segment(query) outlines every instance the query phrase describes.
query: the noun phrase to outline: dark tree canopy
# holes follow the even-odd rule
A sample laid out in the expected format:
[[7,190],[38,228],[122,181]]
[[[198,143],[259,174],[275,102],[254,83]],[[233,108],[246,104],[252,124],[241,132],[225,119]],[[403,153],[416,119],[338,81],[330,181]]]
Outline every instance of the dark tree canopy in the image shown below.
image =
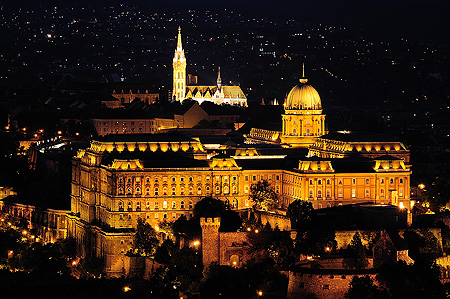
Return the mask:
[[296,200],[289,204],[286,216],[291,219],[291,227],[295,229],[303,231],[309,229],[312,219],[312,215],[314,210],[311,202],[303,200]]
[[349,247],[353,254],[355,258],[355,262],[356,268],[361,269],[367,267],[369,263],[367,258],[366,249],[362,242],[359,232],[356,232],[353,237],[349,245]]
[[147,223],[142,219],[138,218],[137,226],[133,244],[134,249],[136,249],[141,253],[147,255],[153,255],[159,243],[159,240],[157,236],[156,232],[151,225]]
[[388,295],[386,291],[380,289],[374,284],[374,280],[367,276],[360,277],[354,276],[351,282],[348,290],[344,297],[347,299],[359,299],[363,298],[368,299],[377,299],[388,298]]
[[263,180],[251,185],[250,192],[250,198],[253,203],[253,208],[258,211],[262,210],[266,211],[274,209],[278,207],[278,196],[270,184],[267,180]]

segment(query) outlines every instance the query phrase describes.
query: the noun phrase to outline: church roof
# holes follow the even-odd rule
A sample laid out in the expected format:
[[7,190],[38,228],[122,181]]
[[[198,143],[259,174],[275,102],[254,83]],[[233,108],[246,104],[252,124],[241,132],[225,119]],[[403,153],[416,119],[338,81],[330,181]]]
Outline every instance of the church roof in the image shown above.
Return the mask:
[[[217,90],[217,86],[186,86],[186,97],[191,97],[195,99],[197,97],[211,97]],[[246,97],[242,90],[239,86],[222,86],[222,90],[224,95],[224,98],[242,98],[240,99],[246,98]]]

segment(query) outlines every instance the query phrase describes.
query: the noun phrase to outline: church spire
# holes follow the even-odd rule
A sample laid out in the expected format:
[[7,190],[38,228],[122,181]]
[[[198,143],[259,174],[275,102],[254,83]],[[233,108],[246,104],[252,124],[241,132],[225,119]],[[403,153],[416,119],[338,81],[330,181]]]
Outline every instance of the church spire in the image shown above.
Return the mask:
[[222,83],[220,75],[220,68],[219,66],[218,71],[217,86],[220,91],[222,88]]
[[299,79],[300,83],[304,83],[303,84],[307,83],[308,79],[305,76],[305,65],[303,62],[302,69],[302,77]]
[[182,47],[181,32],[181,28],[179,25],[178,30],[178,34],[177,47],[177,51],[182,51]]

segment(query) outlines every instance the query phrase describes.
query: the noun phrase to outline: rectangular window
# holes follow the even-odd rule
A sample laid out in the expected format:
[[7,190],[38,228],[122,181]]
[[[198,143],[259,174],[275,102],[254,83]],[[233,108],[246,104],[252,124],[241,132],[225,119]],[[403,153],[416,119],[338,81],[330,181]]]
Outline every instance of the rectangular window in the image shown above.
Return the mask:
[[245,181],[248,181],[249,180],[249,176],[247,175],[245,175]]
[[356,196],[356,190],[354,187],[352,190],[352,198],[355,198]]

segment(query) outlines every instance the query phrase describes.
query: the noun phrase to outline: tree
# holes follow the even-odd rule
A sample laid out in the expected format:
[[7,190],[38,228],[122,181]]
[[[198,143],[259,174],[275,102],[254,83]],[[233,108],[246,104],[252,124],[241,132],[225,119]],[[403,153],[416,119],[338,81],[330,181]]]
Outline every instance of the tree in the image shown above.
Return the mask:
[[133,244],[134,249],[141,253],[147,255],[153,255],[159,243],[159,240],[157,236],[156,232],[151,225],[147,223],[142,219],[138,218],[137,226]]
[[354,276],[351,282],[348,290],[344,297],[347,299],[357,299],[364,298],[369,299],[388,298],[388,294],[386,292],[381,290],[374,284],[374,280],[368,276],[358,277],[359,276]]
[[292,228],[304,231],[308,229],[312,221],[312,215],[314,210],[311,202],[303,200],[296,200],[289,204],[286,216],[290,219]]
[[250,192],[250,199],[253,203],[253,208],[257,211],[266,211],[274,209],[278,207],[278,196],[276,192],[275,192],[270,184],[267,180],[263,180],[251,185]]
[[360,232],[356,232],[351,241],[349,245],[349,247],[353,253],[355,258],[355,262],[356,268],[361,269],[362,269],[368,266],[368,261],[365,247],[362,243],[361,237],[359,233]]

